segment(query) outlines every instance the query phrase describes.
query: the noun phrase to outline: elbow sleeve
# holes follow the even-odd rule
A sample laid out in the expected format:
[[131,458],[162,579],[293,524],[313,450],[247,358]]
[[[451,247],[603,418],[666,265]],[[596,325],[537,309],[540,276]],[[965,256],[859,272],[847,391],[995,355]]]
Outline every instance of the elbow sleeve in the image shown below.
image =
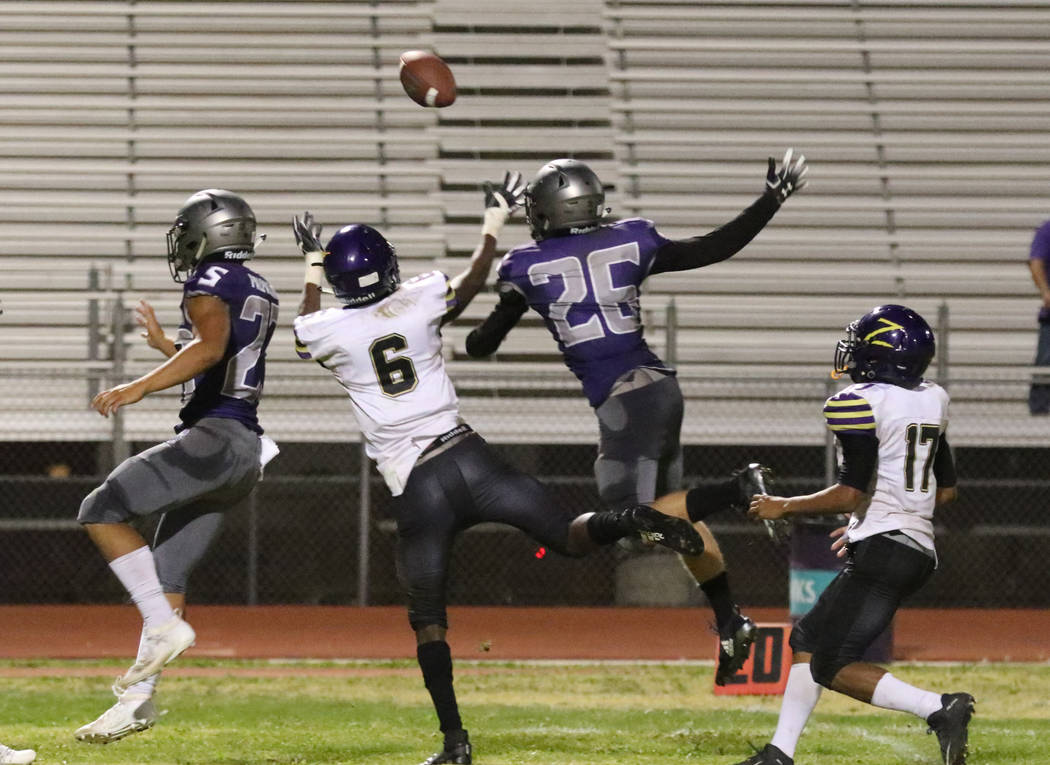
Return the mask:
[[471,357],[478,358],[490,355],[497,350],[504,339],[528,308],[528,304],[523,295],[511,288],[501,292],[500,301],[487,318],[480,325],[470,332],[466,340],[466,351]]
[[878,459],[878,438],[872,434],[858,432],[843,431],[836,433],[842,452],[842,461],[837,482],[850,487],[869,494]]
[[957,476],[953,457],[945,434],[942,433],[938,440],[937,451],[934,459],[933,470],[938,488],[951,488],[957,486]]

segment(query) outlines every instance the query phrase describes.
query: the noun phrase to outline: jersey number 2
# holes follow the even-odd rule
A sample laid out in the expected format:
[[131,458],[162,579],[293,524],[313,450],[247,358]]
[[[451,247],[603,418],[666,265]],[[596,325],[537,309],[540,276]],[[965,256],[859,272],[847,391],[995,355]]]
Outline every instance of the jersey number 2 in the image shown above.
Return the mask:
[[411,359],[405,356],[395,355],[407,348],[407,342],[404,336],[397,334],[391,334],[378,339],[371,344],[369,351],[379,384],[385,396],[396,397],[415,389],[417,382],[417,375]]
[[929,492],[929,477],[939,438],[939,425],[911,423],[906,427],[906,437],[907,447],[905,465],[905,490],[911,492],[916,490],[916,481],[915,468],[919,452],[924,450],[925,454],[922,459],[920,492]]

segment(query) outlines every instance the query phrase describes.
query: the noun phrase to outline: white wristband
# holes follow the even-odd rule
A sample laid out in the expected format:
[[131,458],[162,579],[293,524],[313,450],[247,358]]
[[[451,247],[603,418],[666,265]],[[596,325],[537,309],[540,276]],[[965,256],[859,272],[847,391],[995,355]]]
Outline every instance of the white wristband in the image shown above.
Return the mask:
[[497,240],[502,229],[509,217],[509,211],[499,206],[485,208],[482,230],[482,235],[488,235]]
[[304,283],[313,284],[320,288],[326,279],[323,267],[320,263],[311,263],[308,257],[304,277]]

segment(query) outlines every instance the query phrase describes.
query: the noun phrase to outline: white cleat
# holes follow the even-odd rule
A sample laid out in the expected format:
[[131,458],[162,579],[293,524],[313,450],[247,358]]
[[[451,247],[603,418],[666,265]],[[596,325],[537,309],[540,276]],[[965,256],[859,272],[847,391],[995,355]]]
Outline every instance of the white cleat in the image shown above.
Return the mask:
[[19,750],[14,750],[4,745],[0,744],[0,764],[7,765],[26,765],[35,761],[36,753],[33,749]]
[[105,744],[119,740],[134,733],[146,730],[152,727],[159,716],[149,696],[125,694],[119,697],[117,702],[94,721],[77,729],[74,735],[78,741],[96,744]]
[[120,693],[137,683],[159,673],[163,667],[195,643],[195,632],[191,626],[177,614],[167,622],[158,627],[146,630],[136,663],[114,684],[114,692]]

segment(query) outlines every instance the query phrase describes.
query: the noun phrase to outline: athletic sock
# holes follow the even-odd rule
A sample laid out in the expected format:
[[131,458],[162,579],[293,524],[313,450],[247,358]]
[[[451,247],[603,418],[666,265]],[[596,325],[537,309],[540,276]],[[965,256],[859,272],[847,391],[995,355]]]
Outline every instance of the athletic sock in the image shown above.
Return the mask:
[[144,546],[110,561],[109,566],[125,588],[141,614],[146,627],[156,627],[168,621],[174,616],[174,612],[164,595],[158,576],[153,556],[148,546]]
[[440,729],[443,733],[463,729],[454,690],[452,664],[449,645],[444,640],[438,640],[417,645],[417,659],[423,675],[425,685],[431,696],[439,722]]
[[738,501],[739,490],[736,478],[705,481],[686,492],[686,505],[689,518],[694,523],[703,520],[709,516],[728,508],[732,504]]
[[908,712],[919,717],[924,720],[942,707],[940,694],[924,690],[910,685],[896,678],[888,672],[881,677],[872,694],[871,705],[896,711]]
[[734,616],[739,612],[737,606],[732,597],[729,586],[727,572],[723,571],[711,579],[707,580],[699,585],[707,598],[715,615],[716,621],[720,631],[726,627]]
[[771,743],[793,759],[798,741],[809,718],[822,692],[822,687],[813,680],[809,663],[797,663],[792,666],[784,693],[777,727]]

